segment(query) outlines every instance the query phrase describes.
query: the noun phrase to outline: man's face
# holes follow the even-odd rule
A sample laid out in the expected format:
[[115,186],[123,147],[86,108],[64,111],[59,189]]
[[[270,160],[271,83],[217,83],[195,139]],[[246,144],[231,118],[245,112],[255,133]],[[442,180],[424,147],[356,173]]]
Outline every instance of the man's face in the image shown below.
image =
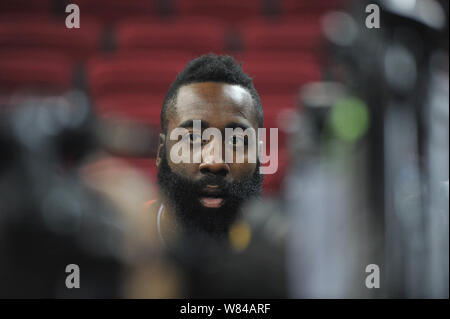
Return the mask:
[[[225,136],[225,128],[253,128],[256,132],[258,127],[257,119],[252,97],[248,91],[240,86],[213,82],[205,82],[183,86],[179,89],[174,111],[169,118],[167,134],[162,142],[158,151],[158,178],[161,189],[173,205],[177,215],[188,228],[218,235],[225,232],[238,215],[240,207],[244,201],[251,197],[259,195],[261,191],[262,177],[259,172],[259,162],[255,163],[248,162],[248,154],[256,151],[256,144],[245,143],[245,136],[235,136],[227,140]],[[204,153],[199,163],[176,163],[171,159],[170,151],[176,143],[189,143],[191,152],[195,152],[192,143],[202,138],[194,129],[193,120],[200,120],[202,131],[207,128],[216,128],[223,134],[221,139],[213,137],[202,141],[201,148]],[[225,152],[228,147],[234,152],[240,148],[244,155],[244,163],[238,163],[234,160],[230,163],[225,162]],[[187,136],[180,136],[178,140],[171,140],[169,136],[171,131],[180,127],[185,128]],[[221,154],[215,151],[218,147],[222,148]]]

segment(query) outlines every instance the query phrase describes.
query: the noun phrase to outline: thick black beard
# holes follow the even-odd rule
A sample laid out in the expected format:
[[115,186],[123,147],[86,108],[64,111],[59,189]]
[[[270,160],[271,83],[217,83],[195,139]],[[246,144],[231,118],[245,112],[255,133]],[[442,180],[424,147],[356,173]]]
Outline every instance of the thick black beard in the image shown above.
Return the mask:
[[[172,204],[175,214],[186,232],[194,234],[204,234],[219,238],[227,234],[230,227],[236,220],[239,217],[242,204],[250,199],[259,197],[262,190],[263,175],[259,173],[260,162],[258,161],[254,174],[244,180],[230,183],[225,181],[221,176],[206,176],[197,182],[191,179],[173,172],[168,164],[165,146],[161,151],[161,162],[158,171],[158,183],[161,191]],[[199,200],[202,190],[209,184],[213,184],[218,185],[223,192],[224,204],[218,208],[207,208],[201,205]]]

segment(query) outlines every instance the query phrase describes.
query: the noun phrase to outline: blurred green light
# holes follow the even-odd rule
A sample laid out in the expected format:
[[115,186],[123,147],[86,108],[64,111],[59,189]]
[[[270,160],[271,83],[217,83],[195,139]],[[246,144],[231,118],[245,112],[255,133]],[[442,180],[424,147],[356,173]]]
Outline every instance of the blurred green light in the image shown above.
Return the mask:
[[363,100],[353,97],[347,98],[338,101],[332,109],[330,117],[332,129],[339,138],[346,141],[354,141],[362,137],[366,132],[369,126],[369,115],[367,107]]

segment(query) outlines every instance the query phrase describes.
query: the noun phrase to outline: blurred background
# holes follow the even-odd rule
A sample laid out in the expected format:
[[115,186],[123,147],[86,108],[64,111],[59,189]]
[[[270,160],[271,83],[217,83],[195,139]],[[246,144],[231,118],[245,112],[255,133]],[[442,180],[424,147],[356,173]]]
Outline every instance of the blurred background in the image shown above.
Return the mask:
[[[203,297],[360,298],[448,298],[449,103],[448,74],[448,2],[431,0],[329,0],[317,1],[295,0],[0,0],[0,297],[136,297],[140,298]],[[181,248],[183,257],[167,256],[159,247],[156,236],[148,231],[154,222],[141,204],[156,197],[156,149],[160,127],[160,110],[167,88],[190,59],[209,52],[233,55],[252,78],[263,103],[265,128],[279,127],[278,172],[264,177],[263,199],[245,208],[245,222],[229,233],[233,251],[222,251],[213,246],[195,249]],[[67,290],[64,284],[66,264],[81,263],[83,289]],[[80,7],[80,28],[66,29],[66,7],[71,2]],[[368,289],[365,284],[368,264],[380,266],[380,289]],[[379,6],[380,28],[367,28],[368,4]]]

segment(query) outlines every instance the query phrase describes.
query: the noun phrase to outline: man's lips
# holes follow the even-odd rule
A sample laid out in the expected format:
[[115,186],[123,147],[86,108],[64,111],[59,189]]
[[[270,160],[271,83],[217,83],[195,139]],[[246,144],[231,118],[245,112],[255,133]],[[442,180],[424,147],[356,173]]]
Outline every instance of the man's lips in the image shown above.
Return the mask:
[[223,205],[224,200],[223,198],[211,197],[201,197],[200,199],[200,203],[204,206],[208,208],[218,208]]
[[208,208],[218,208],[223,205],[224,200],[222,196],[221,197],[221,192],[217,185],[208,185],[202,190],[202,194],[200,197],[200,203],[204,206]]

